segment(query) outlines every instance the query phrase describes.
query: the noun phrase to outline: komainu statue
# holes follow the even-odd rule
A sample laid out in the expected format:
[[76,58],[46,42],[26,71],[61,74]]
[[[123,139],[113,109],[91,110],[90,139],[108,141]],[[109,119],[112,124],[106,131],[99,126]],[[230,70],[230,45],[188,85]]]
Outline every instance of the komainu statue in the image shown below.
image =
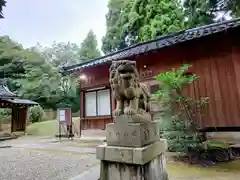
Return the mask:
[[148,114],[149,115],[147,119],[150,120],[151,118],[149,111],[150,111],[150,107],[149,102],[150,98],[150,94],[147,87],[139,81],[139,76],[137,71],[136,62],[134,61],[124,60],[120,60],[122,61],[113,61],[111,66],[109,70],[110,72],[110,77],[109,81],[112,89],[113,95],[117,101],[117,105],[113,115],[117,116],[124,115],[124,114],[129,116],[138,115],[144,115]]

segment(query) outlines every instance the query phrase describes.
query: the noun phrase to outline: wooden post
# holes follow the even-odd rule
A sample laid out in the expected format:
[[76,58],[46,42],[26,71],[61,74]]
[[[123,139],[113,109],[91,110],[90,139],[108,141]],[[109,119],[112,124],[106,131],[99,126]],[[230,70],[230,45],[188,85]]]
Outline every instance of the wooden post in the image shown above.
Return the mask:
[[82,135],[82,125],[83,125],[82,121],[84,116],[84,112],[85,108],[83,107],[84,105],[84,93],[81,88],[81,83],[80,86],[80,124],[79,131],[80,129],[79,133],[79,137],[83,136]]

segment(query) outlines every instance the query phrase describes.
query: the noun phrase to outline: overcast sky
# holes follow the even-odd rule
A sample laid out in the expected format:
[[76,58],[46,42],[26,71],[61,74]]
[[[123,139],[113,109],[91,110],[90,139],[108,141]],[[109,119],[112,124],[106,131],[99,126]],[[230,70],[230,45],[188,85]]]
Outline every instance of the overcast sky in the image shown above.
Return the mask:
[[37,42],[45,46],[49,45],[54,41],[68,41],[80,44],[86,36],[87,32],[92,28],[97,36],[98,42],[101,43],[101,39],[104,35],[106,30],[105,27],[105,15],[107,12],[107,6],[108,0],[37,0],[7,0],[7,6],[3,11],[5,18],[0,20],[0,36],[5,35],[9,35],[13,39],[24,45],[24,47],[28,47],[36,45]]

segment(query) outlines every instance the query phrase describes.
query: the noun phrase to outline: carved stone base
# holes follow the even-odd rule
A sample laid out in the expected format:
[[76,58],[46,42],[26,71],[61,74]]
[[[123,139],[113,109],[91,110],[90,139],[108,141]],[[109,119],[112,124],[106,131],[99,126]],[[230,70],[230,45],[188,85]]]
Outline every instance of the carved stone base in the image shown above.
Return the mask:
[[166,169],[166,162],[164,154],[167,148],[167,144],[165,140],[161,140],[154,143],[144,147],[138,148],[122,147],[118,147],[103,145],[97,147],[97,158],[101,160],[101,169],[100,180],[115,180],[113,179],[123,180],[168,180],[168,177]]
[[107,124],[106,129],[107,133],[106,137],[106,141],[109,146],[113,146],[132,147],[141,147],[152,143],[159,139],[159,137],[157,131],[157,123],[152,121],[153,122],[139,123],[113,123]]

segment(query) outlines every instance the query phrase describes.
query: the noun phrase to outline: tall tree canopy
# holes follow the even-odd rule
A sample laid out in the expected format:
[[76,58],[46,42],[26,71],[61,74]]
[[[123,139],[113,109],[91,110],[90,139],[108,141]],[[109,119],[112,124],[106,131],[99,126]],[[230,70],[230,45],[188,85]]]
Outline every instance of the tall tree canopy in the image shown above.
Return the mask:
[[220,11],[224,13],[229,12],[230,12],[230,15],[234,17],[239,17],[240,15],[240,1],[238,0],[209,0],[212,5],[212,9],[215,11]]
[[174,31],[178,31],[183,29],[183,25],[184,17],[182,9],[177,0],[129,0],[126,5],[122,12],[122,14],[118,26],[122,28],[122,37],[124,38],[128,45],[131,45],[139,42],[148,40],[156,38],[158,36],[164,35],[170,33]]
[[[79,110],[79,94],[76,94],[76,85],[75,78],[69,77],[63,77],[59,71],[61,64],[71,60],[66,60],[62,57],[73,57],[71,56],[65,56],[65,53],[68,54],[71,50],[63,48],[62,49],[58,46],[59,53],[52,51],[57,43],[55,43],[53,47],[47,48],[41,48],[41,46],[37,46],[29,49],[25,49],[19,44],[10,39],[8,36],[0,37],[0,72],[8,79],[8,83],[9,87],[12,91],[17,93],[21,96],[38,102],[42,106],[45,108],[55,109],[59,107],[71,107],[75,111]],[[49,54],[50,51],[53,56],[44,56]],[[52,59],[48,57],[55,57]],[[74,52],[75,55],[78,51]],[[66,53],[61,52],[63,51]]]
[[[110,0],[108,6],[108,11],[106,18],[107,31],[102,40],[102,51],[105,53],[110,53],[139,42],[153,39],[159,36],[179,31],[183,29],[191,28],[208,24],[215,22],[219,14],[230,13],[233,17],[240,16],[240,0],[185,0],[181,1],[177,0]],[[224,17],[217,20],[225,20],[225,15]]]
[[6,6],[6,1],[4,0],[0,0],[0,18],[4,18],[2,11],[3,11],[3,7]]
[[[226,20],[226,14],[233,16],[231,17],[236,17],[240,15],[240,1],[236,0],[185,0],[183,1],[185,16],[188,19],[185,23],[185,27],[188,28],[204,25],[212,23],[216,21],[221,21]],[[216,18],[221,14],[222,14],[221,18]]]
[[41,56],[53,65],[53,66],[58,67],[67,66],[75,64],[82,62],[81,61],[79,54],[80,48],[77,44],[69,42],[68,43],[62,42],[52,42],[54,43],[50,46],[52,47],[41,47],[41,45],[36,45],[38,46],[34,47],[41,55]]
[[193,27],[200,26],[207,24],[213,23],[214,22],[215,12],[210,10],[214,5],[209,1],[207,0],[185,0],[183,6],[184,6],[184,10],[185,16],[187,20],[185,22],[185,28],[189,28]]
[[106,23],[107,29],[106,34],[102,39],[102,51],[105,53],[116,51],[119,49],[121,49],[127,46],[124,40],[122,36],[121,38],[121,28],[117,26],[119,20],[121,16],[121,13],[124,7],[124,2],[128,1],[126,0],[109,0],[108,7],[109,10],[106,16]]
[[86,37],[81,44],[81,46],[79,52],[79,56],[82,62],[83,60],[83,62],[98,57],[102,56],[101,55],[100,51],[98,49],[98,45],[96,36],[92,30],[90,30],[87,35]]
[[165,34],[183,29],[184,16],[183,11],[180,5],[177,0],[128,0],[124,1],[118,0],[111,0],[109,4],[109,11],[106,17],[107,25],[107,32],[103,40],[102,49],[104,53],[108,53],[139,42],[152,39]]

